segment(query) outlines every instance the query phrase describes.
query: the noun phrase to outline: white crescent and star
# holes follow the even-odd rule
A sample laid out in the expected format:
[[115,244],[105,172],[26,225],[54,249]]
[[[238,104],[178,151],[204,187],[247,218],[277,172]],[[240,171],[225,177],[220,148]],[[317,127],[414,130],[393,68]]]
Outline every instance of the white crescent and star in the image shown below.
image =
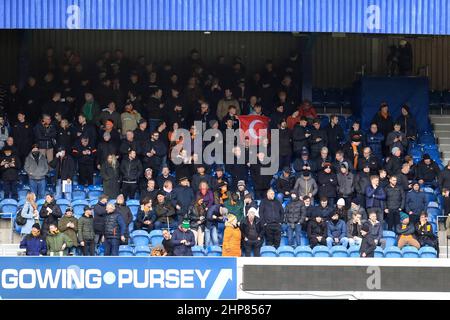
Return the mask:
[[257,123],[261,123],[264,124],[264,122],[260,120],[254,120],[250,123],[248,131],[250,136],[255,139],[259,139],[259,137],[255,132],[254,127]]

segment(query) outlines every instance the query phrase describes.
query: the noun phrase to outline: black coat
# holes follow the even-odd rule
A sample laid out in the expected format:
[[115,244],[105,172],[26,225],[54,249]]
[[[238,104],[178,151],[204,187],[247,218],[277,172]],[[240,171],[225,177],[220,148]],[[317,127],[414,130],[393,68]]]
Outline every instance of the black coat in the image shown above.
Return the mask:
[[290,156],[292,153],[292,135],[289,129],[285,128],[287,129],[281,129],[277,132],[279,132],[279,155],[282,156]]
[[393,121],[390,115],[386,118],[386,119],[381,116],[379,112],[374,116],[373,120],[372,118],[372,123],[376,123],[378,127],[378,131],[382,133],[385,136],[383,137],[387,137],[388,133],[392,131],[393,129]]
[[12,153],[9,157],[3,154],[0,157],[0,168],[2,179],[5,181],[18,181],[19,175],[19,171],[21,167],[21,163],[20,159],[17,154]]
[[270,185],[273,175],[261,174],[262,170],[262,168],[267,167],[270,165],[265,165],[258,163],[250,165],[250,173],[256,190],[266,190],[270,188]]
[[444,188],[450,189],[450,169],[447,167],[445,167],[439,174],[438,178],[439,186],[441,190]]
[[75,136],[72,128],[70,127],[63,129],[62,127],[58,127],[56,130],[56,148],[64,148],[66,151],[71,150],[75,140]]
[[193,191],[191,187],[186,187],[179,185],[173,191],[173,198],[172,198],[175,204],[175,206],[178,205],[182,208],[181,209],[176,211],[179,216],[183,216],[187,213],[190,206],[193,202],[195,198],[194,192]]
[[98,144],[97,153],[97,164],[101,164],[105,162],[106,162],[108,155],[112,154],[115,155],[119,155],[119,151],[116,145],[112,141],[108,141],[108,142],[103,141]]
[[390,184],[385,188],[386,198],[386,208],[393,209],[401,209],[405,208],[405,195],[404,191],[401,187],[397,185],[393,188]]
[[75,139],[79,139],[84,136],[88,136],[90,144],[94,145],[95,147],[97,144],[97,131],[94,125],[88,123],[84,125],[77,124],[74,129],[75,135]]
[[385,168],[389,176],[395,175],[399,173],[401,169],[403,163],[403,159],[401,157],[391,156],[387,162]]
[[323,171],[322,171],[318,173],[317,183],[318,187],[318,193],[319,197],[335,198],[337,193],[337,188],[338,184],[337,180],[337,176],[336,174],[332,172],[328,174]]
[[327,237],[327,223],[323,220],[319,223],[314,219],[308,223],[307,229],[307,233],[308,237],[310,240],[319,236],[321,236],[325,238]]
[[330,151],[331,154],[335,154],[336,151],[340,149],[341,145],[341,144],[345,139],[344,132],[341,126],[338,124],[333,127],[332,128],[330,124],[326,129],[328,142],[328,147]]
[[107,213],[106,210],[106,205],[104,205],[99,202],[94,206],[93,210],[94,214],[94,228],[95,234],[99,235],[103,235],[104,234],[105,224],[105,218]]
[[[255,239],[250,239],[249,237],[249,233],[251,226],[248,217],[241,222],[240,227],[241,231],[242,239],[248,238],[250,240],[257,240]],[[259,217],[255,216],[253,223],[255,227],[257,235],[261,239],[263,238],[264,232],[263,226]]]
[[266,198],[261,201],[259,209],[259,215],[263,224],[263,225],[270,224],[281,224],[284,220],[284,210],[281,203],[277,199],[271,200]]
[[17,146],[18,152],[19,157],[23,157],[27,156],[31,149],[34,139],[34,135],[32,126],[27,122],[22,123],[18,122],[13,125],[12,130],[12,135]]
[[[315,128],[311,130],[311,135],[309,138],[309,142],[311,150],[311,157],[313,158],[316,156],[320,155],[320,151],[322,147],[327,146],[328,140],[327,132],[323,129],[321,128],[317,130]],[[318,142],[316,142],[317,137],[322,139]]]
[[34,127],[34,135],[35,141],[38,145],[39,149],[50,149],[54,147],[54,140],[56,137],[56,130],[55,126],[51,123],[48,127],[45,127],[41,122]]
[[56,172],[54,178],[55,184],[58,179],[64,180],[71,179],[71,181],[76,173],[75,161],[74,160],[71,156],[66,154],[67,155],[63,158],[56,158],[52,160],[49,164],[52,168],[55,168]]
[[139,179],[143,173],[143,168],[140,160],[137,159],[131,160],[127,157],[122,160],[122,161],[120,165],[120,171],[122,178],[123,181],[127,181],[130,182],[135,181],[136,183],[140,180]]
[[431,182],[436,181],[437,178],[440,172],[440,170],[437,164],[436,164],[432,159],[430,164],[428,165],[422,160],[417,164],[416,169],[416,180],[420,180],[422,179],[426,182]]
[[304,147],[308,148],[308,137],[305,136],[305,134],[310,132],[309,128],[303,127],[298,124],[296,124],[293,129],[292,137],[293,143],[293,150],[295,153],[299,153]]
[[[41,233],[44,238],[46,237],[49,231],[49,226],[52,224],[58,226],[58,220],[62,217],[62,213],[60,208],[56,203],[54,199],[51,203],[44,203],[44,204],[41,208],[39,215],[41,219],[44,219],[41,229]],[[49,207],[52,211],[49,215],[47,209]]]

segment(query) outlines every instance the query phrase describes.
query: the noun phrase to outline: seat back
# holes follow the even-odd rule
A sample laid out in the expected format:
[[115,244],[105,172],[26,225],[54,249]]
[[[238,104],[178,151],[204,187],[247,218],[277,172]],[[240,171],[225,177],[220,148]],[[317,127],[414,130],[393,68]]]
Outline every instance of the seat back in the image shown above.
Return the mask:
[[390,247],[385,249],[385,257],[388,258],[402,258],[402,254],[401,250],[397,247]]
[[149,256],[150,254],[150,248],[147,246],[136,246],[135,249],[135,256]]
[[133,248],[127,245],[121,245],[119,248],[119,256],[132,256],[134,255],[134,251]]
[[219,246],[209,246],[206,251],[208,256],[222,256],[222,248]]
[[347,258],[348,257],[348,253],[346,248],[343,246],[335,246],[331,248],[330,252],[333,258],[334,257],[339,257],[343,258],[343,257]]
[[137,231],[133,231],[130,236],[133,242],[133,243],[136,247],[139,246],[148,246],[150,242],[149,234],[145,231],[143,230],[135,230]]
[[328,247],[320,245],[319,246],[315,246],[312,251],[314,256],[315,257],[330,257],[330,253],[329,252]]
[[201,246],[194,246],[190,249],[192,250],[193,256],[201,257],[206,256],[206,254],[204,248]]
[[422,247],[419,251],[420,258],[437,258],[437,253],[436,249],[435,249],[431,247],[425,246],[426,247]]
[[417,248],[410,246],[406,246],[402,248],[402,257],[405,258],[419,258],[419,252]]
[[309,257],[313,257],[312,249],[308,246],[298,246],[295,250],[295,256],[298,257],[305,257],[303,258]]
[[263,246],[260,251],[261,257],[277,257],[277,253],[276,249],[272,246]]
[[281,257],[295,257],[295,253],[294,249],[290,246],[280,246],[277,251],[278,256]]
[[150,232],[149,237],[150,241],[152,245],[153,246],[160,245],[164,239],[162,234],[162,230],[154,230]]

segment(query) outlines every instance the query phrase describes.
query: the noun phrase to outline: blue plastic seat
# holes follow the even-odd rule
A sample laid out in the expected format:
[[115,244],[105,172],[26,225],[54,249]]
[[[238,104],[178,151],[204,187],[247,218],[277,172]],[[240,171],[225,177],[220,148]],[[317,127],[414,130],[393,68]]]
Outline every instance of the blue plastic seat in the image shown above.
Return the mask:
[[131,233],[130,236],[134,245],[137,246],[148,246],[150,243],[150,238],[148,233],[146,232],[148,231],[140,230],[136,230]]
[[348,256],[353,258],[354,257],[360,257],[360,247],[355,245],[352,246],[347,250]]
[[154,246],[162,244],[163,238],[162,230],[152,230],[149,235],[150,243]]
[[328,249],[328,247],[320,245],[316,246],[312,249],[312,250],[314,257],[330,257],[330,253]]
[[308,246],[297,246],[294,251],[296,257],[300,257],[304,258],[308,257],[313,257],[312,249]]
[[7,219],[9,219],[15,216],[16,213],[18,208],[18,202],[14,199],[5,199],[0,202],[0,206],[1,210],[0,218]]
[[91,190],[89,191],[88,192],[88,199],[91,200],[97,199],[103,194],[103,190]]
[[71,202],[69,200],[65,199],[59,199],[55,201],[57,202],[56,203],[60,208],[62,213],[64,214],[65,210],[66,212],[67,206],[68,208],[71,204]]
[[204,248],[201,246],[194,246],[190,249],[192,250],[193,256],[199,257],[206,256],[206,254]]
[[386,230],[384,231],[383,232],[383,239],[387,240],[386,241],[386,248],[388,248],[396,245],[397,238],[395,233],[392,231]]
[[288,237],[286,235],[282,235],[280,241],[280,246],[287,246],[288,244]]
[[73,209],[74,215],[76,218],[80,218],[83,215],[85,206],[89,206],[89,202],[86,200],[73,200],[71,204]]
[[418,249],[412,246],[406,246],[401,249],[403,258],[419,258],[419,253]]
[[347,258],[349,256],[348,253],[347,248],[343,247],[345,246],[340,246],[336,245],[338,246],[333,246],[330,250],[332,257],[339,257],[343,258],[343,257]]
[[134,251],[132,247],[127,245],[121,245],[119,248],[119,256],[132,256],[134,255]]
[[277,253],[276,249],[272,246],[263,246],[260,251],[261,257],[277,257]]
[[383,250],[380,246],[377,246],[374,253],[374,257],[377,258],[385,258],[386,256],[385,257],[385,252]]
[[402,251],[397,247],[390,247],[385,249],[384,254],[386,258],[402,258]]
[[85,200],[86,198],[86,194],[84,190],[73,190],[72,193],[72,200]]
[[435,222],[437,219],[437,217],[443,215],[443,211],[442,210],[438,208],[429,207],[428,206],[427,213],[429,217],[429,221],[431,222]]
[[207,252],[207,256],[222,256],[222,248],[219,246],[208,246],[206,252]]
[[439,202],[439,198],[438,200],[437,198],[438,202],[433,201],[429,202],[428,204],[428,208],[440,208]]
[[136,246],[135,249],[135,256],[149,256],[151,251],[150,252],[150,248],[147,246]]
[[438,233],[437,224],[435,221],[430,221],[430,223],[432,227],[433,233],[436,234]]
[[277,251],[278,256],[281,257],[295,257],[295,252],[293,247],[289,246],[280,246]]
[[420,248],[419,253],[420,258],[437,258],[437,252],[435,248],[427,246]]
[[38,208],[36,209],[39,211],[40,211],[42,207],[45,202],[45,199],[38,199],[36,202]]
[[136,219],[138,210],[139,210],[140,205],[139,200],[129,199],[131,200],[126,201],[126,204],[130,209],[132,213],[134,219]]

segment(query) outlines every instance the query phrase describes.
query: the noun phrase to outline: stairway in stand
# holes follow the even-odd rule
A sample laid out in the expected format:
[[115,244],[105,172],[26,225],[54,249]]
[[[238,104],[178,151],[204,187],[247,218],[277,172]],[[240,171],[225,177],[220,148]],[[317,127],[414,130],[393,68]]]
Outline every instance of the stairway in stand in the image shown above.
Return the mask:
[[434,128],[434,131],[442,158],[444,166],[450,161],[450,115],[430,115],[430,120]]

